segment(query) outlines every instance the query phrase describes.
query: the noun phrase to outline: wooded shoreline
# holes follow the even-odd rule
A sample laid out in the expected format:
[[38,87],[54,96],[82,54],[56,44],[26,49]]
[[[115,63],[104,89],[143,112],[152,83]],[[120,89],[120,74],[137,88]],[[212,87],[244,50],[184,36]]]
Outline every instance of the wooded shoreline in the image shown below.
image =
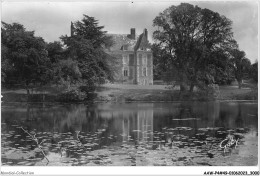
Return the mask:
[[138,102],[142,101],[151,102],[158,102],[181,101],[198,101],[221,100],[258,100],[258,93],[257,88],[246,88],[238,89],[234,87],[230,86],[220,86],[219,90],[219,94],[215,97],[207,95],[202,92],[187,92],[180,94],[179,90],[172,90],[164,88],[164,86],[151,87],[149,88],[145,87],[140,89],[134,88],[138,86],[132,85],[126,89],[125,87],[121,88],[104,85],[99,87],[96,91],[91,94],[89,94],[87,99],[83,100],[67,101],[59,99],[59,96],[63,96],[61,94],[48,91],[41,92],[43,91],[33,93],[28,96],[25,91],[21,90],[2,90],[2,102],[64,102],[68,103],[93,102]]

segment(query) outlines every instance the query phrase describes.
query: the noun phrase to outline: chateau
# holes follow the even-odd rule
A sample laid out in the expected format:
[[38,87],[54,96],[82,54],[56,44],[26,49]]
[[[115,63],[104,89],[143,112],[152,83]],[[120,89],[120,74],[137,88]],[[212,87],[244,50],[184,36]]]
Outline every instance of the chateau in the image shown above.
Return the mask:
[[114,57],[118,58],[118,63],[117,74],[115,80],[120,83],[127,84],[149,85],[153,85],[153,58],[150,44],[148,40],[148,34],[147,29],[144,29],[142,34],[138,36],[136,35],[135,28],[131,28],[130,34],[108,34],[114,41],[114,45],[107,50],[107,53]]
[[[108,34],[106,35],[111,36],[114,43],[112,47],[106,49],[106,52],[117,59],[116,65],[113,65],[116,69],[115,81],[119,83],[126,84],[149,85],[153,85],[153,57],[151,49],[151,45],[148,40],[148,33],[147,29],[144,29],[142,34],[138,36],[136,34],[135,28],[130,28],[130,34]],[[71,24],[71,37],[74,33],[74,27],[72,22]]]

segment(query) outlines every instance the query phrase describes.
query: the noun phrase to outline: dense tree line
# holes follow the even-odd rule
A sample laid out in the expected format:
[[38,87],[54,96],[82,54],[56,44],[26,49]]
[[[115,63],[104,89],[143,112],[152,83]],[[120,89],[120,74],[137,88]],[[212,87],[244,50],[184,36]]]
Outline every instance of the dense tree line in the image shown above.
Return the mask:
[[[169,82],[177,82],[180,86],[182,92],[188,89],[192,92],[195,86],[201,89],[207,88],[211,84],[229,84],[236,78],[240,89],[242,84],[242,80],[246,78],[251,78],[257,82],[258,68],[258,63],[251,64],[245,53],[239,49],[237,42],[233,39],[232,25],[232,21],[221,15],[208,9],[204,9],[187,3],[183,3],[177,6],[172,6],[166,9],[153,20],[153,24],[157,29],[153,34],[155,42],[152,47],[154,58],[154,78],[163,80]],[[1,62],[2,66],[1,75],[1,84],[5,87],[11,87],[20,86],[26,89],[28,94],[30,93],[30,88],[45,85],[65,85],[69,91],[73,87],[77,87],[80,91],[87,92],[95,90],[98,84],[104,83],[107,80],[113,80],[114,71],[113,71],[116,60],[105,52],[105,48],[112,46],[113,42],[104,30],[104,26],[99,26],[98,22],[95,18],[84,15],[83,19],[73,23],[73,30],[71,36],[60,36],[61,42],[55,41],[49,43],[45,42],[43,38],[35,36],[33,31],[26,30],[23,25],[17,23],[9,24],[2,22],[1,31],[1,54]]]
[[240,89],[242,80],[250,71],[252,67],[250,61],[246,57],[244,52],[239,50],[237,42],[233,39],[232,25],[232,21],[221,15],[208,9],[204,9],[187,3],[182,3],[177,6],[172,6],[166,9],[153,20],[153,24],[157,29],[153,34],[153,36],[156,41],[152,48],[154,55],[154,68],[155,78],[163,79],[169,82],[172,81],[177,81],[180,85],[182,91],[186,90],[188,86],[190,91],[193,91],[194,86],[204,89],[210,84],[229,84],[234,78],[238,81]]
[[113,80],[113,73],[112,69],[113,58],[104,52],[105,48],[112,45],[113,41],[106,35],[106,31],[102,31],[104,27],[98,25],[98,21],[91,17],[84,15],[83,20],[74,22],[74,32],[72,36],[61,36],[61,42],[54,42],[46,43],[41,37],[37,37],[34,35],[34,31],[27,31],[23,25],[17,23],[9,24],[2,22],[1,31],[2,45],[1,49],[2,55],[1,59],[2,61],[1,80],[2,86],[9,87],[14,87],[19,86],[27,89],[28,95],[31,87],[35,87],[49,84],[66,85],[68,89],[75,85],[85,91],[93,91],[98,84],[102,83],[106,80]]

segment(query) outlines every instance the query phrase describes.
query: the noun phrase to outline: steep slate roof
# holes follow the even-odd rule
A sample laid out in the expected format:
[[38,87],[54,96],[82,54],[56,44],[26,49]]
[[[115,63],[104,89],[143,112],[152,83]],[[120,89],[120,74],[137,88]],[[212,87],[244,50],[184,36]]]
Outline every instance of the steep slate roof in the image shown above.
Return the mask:
[[[132,51],[134,51],[134,48],[137,42],[137,40],[131,39],[127,37],[127,34],[108,34],[106,35],[111,36],[114,41],[114,44],[111,48],[110,46],[110,51],[115,51],[122,50],[122,46],[127,46],[127,50]],[[135,37],[138,38],[138,36]]]
[[135,37],[135,39],[131,39],[127,36],[129,36],[129,34],[108,34],[106,35],[111,36],[113,41],[114,41],[114,45],[108,49],[112,52],[115,51],[123,50],[123,49],[122,47],[126,46],[127,49],[125,49],[124,50],[133,51],[143,48],[141,49],[150,49],[151,47],[151,46],[147,38],[143,32],[142,34],[138,36],[137,34]]
[[136,44],[134,49],[137,50],[141,48],[143,49],[147,49],[151,48],[151,45],[148,40],[145,36],[143,32],[139,37]]

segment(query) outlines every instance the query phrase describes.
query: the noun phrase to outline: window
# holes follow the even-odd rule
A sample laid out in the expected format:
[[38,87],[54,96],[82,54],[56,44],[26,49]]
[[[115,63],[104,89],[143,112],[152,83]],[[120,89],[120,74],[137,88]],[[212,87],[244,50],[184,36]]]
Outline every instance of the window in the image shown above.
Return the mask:
[[128,70],[124,70],[124,76],[128,76]]
[[139,77],[140,75],[139,68],[138,66],[136,72],[137,70],[137,82],[139,82]]
[[147,56],[145,55],[143,55],[143,65],[147,65]]
[[133,68],[129,68],[129,79],[132,79],[134,77],[133,72]]
[[142,65],[142,54],[139,54],[139,58],[138,56],[139,61],[139,65]]
[[123,45],[123,47],[122,45],[120,50],[124,50],[122,51],[128,50],[128,46],[127,45]]
[[147,76],[147,71],[146,67],[143,67],[143,76]]
[[134,58],[134,54],[129,54],[129,65],[134,65],[134,61],[135,63]]
[[123,55],[123,64],[129,64],[129,60],[127,55]]
[[124,76],[128,76],[128,69],[126,68],[124,68],[123,73]]
[[152,65],[152,58],[151,54],[147,54],[147,65]]

